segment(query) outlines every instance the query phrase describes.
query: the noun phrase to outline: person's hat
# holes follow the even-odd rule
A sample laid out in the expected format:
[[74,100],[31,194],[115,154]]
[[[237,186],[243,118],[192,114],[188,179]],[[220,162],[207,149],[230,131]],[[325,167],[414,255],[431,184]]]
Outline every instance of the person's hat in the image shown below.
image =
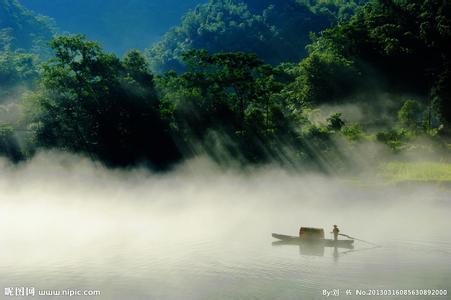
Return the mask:
[[332,226],[337,227],[337,225],[334,225]]

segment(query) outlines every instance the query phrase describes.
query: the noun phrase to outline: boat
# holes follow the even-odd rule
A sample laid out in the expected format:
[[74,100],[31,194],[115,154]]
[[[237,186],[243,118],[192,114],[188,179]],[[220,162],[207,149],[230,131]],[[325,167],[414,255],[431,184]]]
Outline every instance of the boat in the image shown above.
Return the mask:
[[329,247],[344,248],[349,249],[353,249],[354,240],[350,239],[346,240],[337,240],[321,238],[317,238],[307,239],[296,236],[292,236],[280,234],[272,233],[272,236],[281,241],[274,242],[273,245],[297,245]]

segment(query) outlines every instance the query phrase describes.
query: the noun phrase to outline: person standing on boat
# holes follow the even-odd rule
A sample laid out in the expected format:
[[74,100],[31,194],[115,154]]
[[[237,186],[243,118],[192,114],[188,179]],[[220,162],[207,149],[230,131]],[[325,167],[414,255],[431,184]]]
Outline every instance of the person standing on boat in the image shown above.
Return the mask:
[[340,231],[337,226],[338,225],[334,225],[333,231],[331,233],[335,234],[334,235],[334,240],[336,241],[338,240],[338,236]]

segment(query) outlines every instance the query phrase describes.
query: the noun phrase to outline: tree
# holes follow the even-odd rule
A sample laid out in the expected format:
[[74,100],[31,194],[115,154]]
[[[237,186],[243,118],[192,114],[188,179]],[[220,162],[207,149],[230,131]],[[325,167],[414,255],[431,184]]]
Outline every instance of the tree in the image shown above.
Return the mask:
[[345,125],[345,121],[343,121],[341,113],[333,113],[327,120],[328,124],[328,128],[329,130],[340,131]]
[[442,123],[449,129],[449,125],[451,124],[451,62],[446,66],[444,66],[443,71],[439,74],[438,79],[433,87],[431,91],[432,103],[434,110],[440,118]]
[[434,0],[422,1],[392,0],[390,1],[371,1],[357,9],[356,14],[333,27],[322,31],[319,37],[315,37],[309,47],[309,56],[302,62],[297,91],[301,99],[305,99],[318,103],[319,101],[334,102],[349,98],[356,94],[371,99],[375,93],[383,92],[392,95],[416,94],[428,102],[433,102],[437,114],[441,116],[442,123],[447,124],[451,121],[449,94],[450,79],[449,73],[451,47],[449,41],[451,37],[451,2]]
[[13,128],[5,124],[0,123],[0,156],[4,156],[14,162],[17,162],[23,158],[22,151],[21,153],[20,147],[14,134]]
[[352,60],[349,60],[338,54],[332,51],[314,51],[305,59],[299,64],[299,75],[294,86],[294,92],[298,94],[299,101],[316,104],[336,102],[354,93],[359,89],[363,87],[358,85],[361,80]]
[[307,4],[303,4],[295,0],[259,1],[212,0],[207,3],[198,6],[193,10],[187,13],[183,19],[181,25],[172,29],[157,43],[147,52],[153,69],[159,72],[168,70],[183,71],[184,69],[182,54],[193,49],[204,49],[213,54],[223,52],[237,52],[255,53],[259,59],[274,65],[284,62],[297,62],[306,55],[305,47],[309,42],[309,32],[319,32],[332,24],[330,18],[319,13],[314,13]]
[[55,31],[54,26],[49,18],[37,15],[23,7],[17,0],[0,0],[0,48],[4,48],[5,44],[9,44],[11,48],[10,51],[23,50],[38,55],[45,56],[47,53],[47,43],[52,37]]
[[36,56],[32,55],[13,51],[8,46],[0,52],[0,104],[3,99],[8,93],[13,92],[16,87],[26,87],[31,88],[33,81],[38,78],[38,72],[36,66]]
[[414,100],[406,100],[398,113],[398,118],[402,126],[409,129],[414,129],[421,123],[422,119],[422,115],[423,111],[419,102]]
[[83,36],[61,36],[50,42],[56,56],[44,65],[40,88],[34,97],[33,119],[36,129],[36,139],[39,145],[89,154],[94,158],[99,159],[110,165],[124,166],[146,161],[155,167],[164,167],[178,158],[178,152],[168,133],[168,127],[161,119],[159,113],[159,100],[155,91],[153,79],[143,56],[137,51],[129,52],[122,61],[113,55],[104,53],[97,43],[85,40]]
[[283,85],[279,80],[278,71],[270,66],[266,65],[253,54],[239,53],[224,53],[210,54],[203,50],[193,50],[186,53],[183,57],[189,69],[180,76],[173,72],[165,74],[159,78],[159,86],[164,98],[162,107],[165,115],[184,142],[188,144],[201,144],[208,151],[209,136],[213,132],[221,134],[224,141],[229,140],[229,149],[224,151],[240,153],[245,161],[251,161],[258,162],[266,159],[266,146],[277,137],[289,134],[289,119],[285,118],[283,102],[275,101],[277,93],[281,91]]

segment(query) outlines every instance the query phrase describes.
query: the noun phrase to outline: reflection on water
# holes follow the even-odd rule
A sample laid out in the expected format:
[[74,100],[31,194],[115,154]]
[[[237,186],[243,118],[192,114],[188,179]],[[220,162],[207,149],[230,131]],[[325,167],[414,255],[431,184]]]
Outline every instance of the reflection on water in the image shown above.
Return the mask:
[[[300,255],[313,256],[324,256],[325,250],[327,247],[321,244],[315,243],[296,243],[284,241],[277,241],[272,243],[272,246],[295,246],[299,248],[299,251]],[[339,249],[354,249],[354,246],[352,244],[350,245],[338,247],[337,246],[333,247],[334,251],[334,257],[338,257],[339,255]],[[350,251],[346,251],[347,254]]]
[[[325,257],[325,251],[327,247],[323,245],[315,243],[296,243],[284,241],[276,241],[271,243],[273,247],[288,246],[294,246],[298,247],[300,256],[310,256]],[[351,245],[329,247],[333,249],[333,257],[335,262],[339,261],[340,256],[348,254],[352,254],[357,252],[368,251],[378,249],[383,246],[374,246],[362,245],[355,250],[354,245],[350,244]]]
[[315,244],[297,244],[289,243],[282,241],[277,241],[272,243],[273,246],[289,246],[293,247],[294,246],[300,249],[299,250],[300,255],[313,256],[324,256],[326,246]]
[[325,247],[320,245],[299,245],[299,251],[301,255],[318,256],[324,256],[324,253]]
[[[58,168],[35,177],[36,169],[29,167],[18,171],[2,170],[0,180],[0,291],[9,286],[31,286],[42,289],[98,289],[102,291],[101,299],[322,299],[322,289],[389,288],[428,288],[451,289],[451,236],[449,232],[450,192],[435,187],[405,190],[395,187],[357,187],[323,178],[295,176],[268,169],[253,175],[224,174],[151,176],[140,173],[119,174],[89,169]],[[332,247],[276,246],[270,232],[296,233],[300,225],[329,228],[333,224],[338,224],[344,233],[378,243],[380,248],[356,241],[354,249],[341,249]]]

